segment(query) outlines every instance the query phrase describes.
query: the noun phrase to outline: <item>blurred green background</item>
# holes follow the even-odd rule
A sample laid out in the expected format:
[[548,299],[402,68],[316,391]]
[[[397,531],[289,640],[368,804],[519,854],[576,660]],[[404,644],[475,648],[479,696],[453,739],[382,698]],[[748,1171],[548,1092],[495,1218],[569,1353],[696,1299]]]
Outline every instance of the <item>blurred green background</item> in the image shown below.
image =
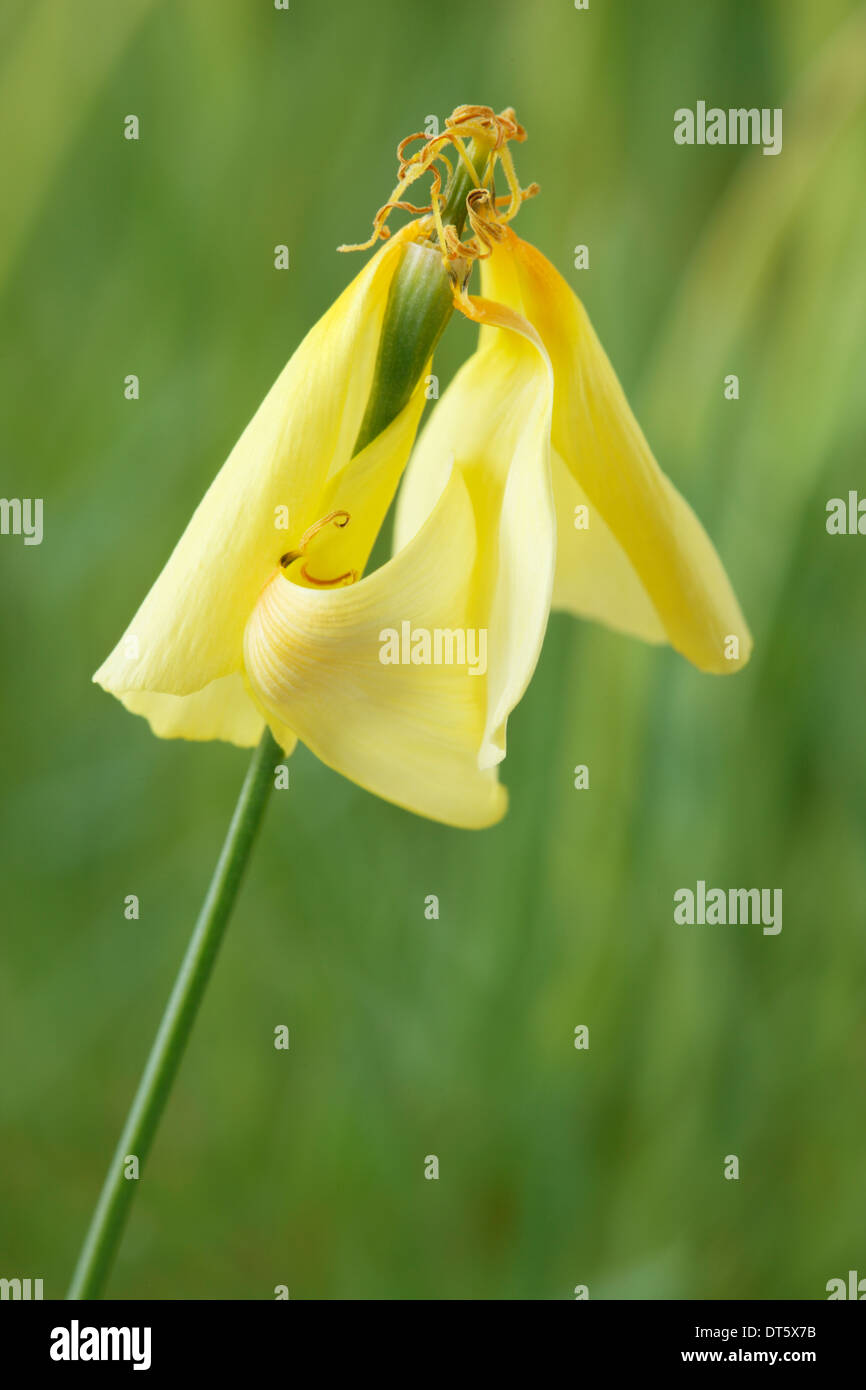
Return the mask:
[[[510,814],[499,828],[476,834],[440,828],[377,801],[298,751],[290,791],[276,797],[141,1187],[109,1291],[121,1298],[270,1298],[281,1283],[297,1298],[567,1298],[584,1282],[593,1298],[824,1298],[827,1279],[866,1267],[864,937],[866,538],[826,535],[825,502],[864,484],[866,328],[866,7],[833,0],[668,0],[574,6],[474,0],[410,8],[396,0],[261,3],[7,0],[0,14],[2,495],[45,498],[44,544],[3,536],[2,881],[0,1275],[44,1277],[46,1296],[61,1297],[248,761],[234,748],[163,742],[89,682],[160,568],[198,498],[298,340],[361,264],[334,247],[361,238],[392,185],[397,139],[465,101],[514,106],[530,137],[516,153],[521,179],[543,185],[518,222],[582,295],[662,464],[694,504],[719,547],[756,636],[755,658],[737,679],[703,677],[677,657],[556,615],[535,680],[509,726]],[[784,108],[784,152],[675,146],[672,112],[697,103]],[[671,895],[697,881],[784,889],[784,929],[675,927]],[[438,367],[447,378],[475,339],[459,322],[447,332]],[[291,246],[291,271],[273,270],[273,245]],[[123,376],[140,374],[141,400],[124,400]],[[291,1027],[291,1052],[273,1050],[277,1023]],[[121,138],[127,113],[141,118],[138,144]],[[575,244],[590,245],[590,270],[572,269]],[[575,764],[590,765],[590,790],[572,789]],[[740,1181],[723,1179],[724,1155],[739,1155]],[[123,919],[126,894],[140,895],[140,921]],[[723,378],[740,375],[740,401],[724,400]],[[574,1051],[575,1025],[589,1025],[590,1050]],[[423,1180],[428,1153],[440,1157],[440,1181]],[[440,921],[423,917],[428,893],[440,895]]]

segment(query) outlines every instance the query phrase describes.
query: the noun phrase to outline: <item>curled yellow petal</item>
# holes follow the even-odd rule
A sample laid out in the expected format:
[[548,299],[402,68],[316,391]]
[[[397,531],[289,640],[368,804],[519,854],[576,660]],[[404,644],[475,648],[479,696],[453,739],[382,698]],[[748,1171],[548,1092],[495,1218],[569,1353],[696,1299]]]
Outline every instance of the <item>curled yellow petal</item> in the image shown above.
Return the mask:
[[394,542],[398,551],[416,531],[442,487],[453,459],[466,479],[476,519],[479,553],[470,604],[474,623],[488,631],[489,666],[486,717],[479,757],[482,766],[492,766],[504,758],[507,717],[523,695],[536,666],[550,610],[556,547],[555,520],[550,478],[550,438],[553,379],[547,352],[529,322],[509,309],[487,300],[472,299],[472,316],[486,326],[483,345],[459,372],[435,408],[413,452],[398,500]]
[[[592,545],[581,549],[571,514],[560,518],[562,540],[558,598],[621,628],[653,637],[646,608],[636,603],[633,576],[639,581],[669,642],[700,669],[725,674],[745,665],[752,649],[751,636],[720,559],[694,512],[659,468],[579,298],[540,252],[508,231],[481,268],[485,292],[525,316],[536,327],[553,364],[555,384],[552,437],[554,447],[585,496],[592,514],[601,520],[623,554],[621,562],[604,537],[605,569],[591,580]],[[614,593],[593,597],[591,583],[606,584],[612,576],[623,600],[621,609],[614,602]]]
[[459,469],[455,469],[431,515],[408,545],[382,568],[346,588],[323,590],[295,585],[280,572],[265,586],[245,629],[245,664],[250,687],[277,738],[289,728],[325,763],[379,796],[415,812],[457,826],[476,828],[492,824],[504,814],[507,798],[493,771],[478,768],[478,753],[484,729],[486,675],[480,662],[434,661],[435,646],[452,657],[471,626],[472,579],[476,561],[476,527],[469,490]]

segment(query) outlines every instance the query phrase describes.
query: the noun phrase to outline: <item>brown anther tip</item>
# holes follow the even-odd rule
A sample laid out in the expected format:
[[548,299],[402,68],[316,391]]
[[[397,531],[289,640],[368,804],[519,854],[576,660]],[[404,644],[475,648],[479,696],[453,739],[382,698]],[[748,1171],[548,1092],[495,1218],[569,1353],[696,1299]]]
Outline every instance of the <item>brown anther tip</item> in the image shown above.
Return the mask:
[[344,509],[336,509],[326,514],[308,527],[301,537],[298,548],[285,553],[281,558],[279,562],[282,568],[286,568],[296,560],[305,554],[308,545],[321,530],[332,522],[338,529],[344,529],[349,523],[352,515]]
[[323,579],[311,575],[306,565],[301,568],[301,575],[311,584],[320,588],[332,588],[356,582],[359,576],[359,571],[352,569],[332,578]]

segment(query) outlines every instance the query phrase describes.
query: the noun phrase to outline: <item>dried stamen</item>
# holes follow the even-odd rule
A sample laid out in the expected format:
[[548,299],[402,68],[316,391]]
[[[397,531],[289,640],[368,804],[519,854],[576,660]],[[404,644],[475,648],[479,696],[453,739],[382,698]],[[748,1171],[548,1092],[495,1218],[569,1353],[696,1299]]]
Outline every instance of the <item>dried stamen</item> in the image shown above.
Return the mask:
[[[338,509],[330,512],[312,524],[301,536],[297,549],[285,553],[280,560],[281,567],[285,569],[305,555],[308,545],[323,528],[332,523],[340,529],[344,529],[352,518],[347,511]],[[309,583],[319,587],[332,587],[354,582],[358,579],[359,572],[353,569],[333,578],[320,579],[310,574],[305,563],[300,572]]]
[[[521,189],[508,145],[510,141],[523,142],[527,134],[517,121],[512,107],[498,114],[486,106],[460,106],[445,120],[445,130],[434,137],[418,132],[404,138],[397,147],[398,181],[389,200],[375,213],[372,236],[364,243],[340,246],[340,251],[365,250],[391,235],[387,220],[395,208],[420,217],[429,216],[429,225],[420,227],[421,235],[434,235],[452,278],[455,302],[459,309],[472,261],[490,256],[495,242],[502,239],[504,226],[513,219],[523,202],[540,191],[536,183]],[[446,200],[439,164],[444,165],[452,181],[455,170],[445,151],[449,146],[474,185],[466,197],[466,211],[474,236],[464,241],[457,227],[443,217]],[[430,203],[419,207],[403,199],[407,190],[420,176],[431,174]],[[493,187],[496,163],[500,162],[509,193],[498,198]],[[473,141],[476,161],[480,147],[483,164],[475,165],[466,144]],[[416,140],[424,142],[413,154],[407,154],[408,147]]]

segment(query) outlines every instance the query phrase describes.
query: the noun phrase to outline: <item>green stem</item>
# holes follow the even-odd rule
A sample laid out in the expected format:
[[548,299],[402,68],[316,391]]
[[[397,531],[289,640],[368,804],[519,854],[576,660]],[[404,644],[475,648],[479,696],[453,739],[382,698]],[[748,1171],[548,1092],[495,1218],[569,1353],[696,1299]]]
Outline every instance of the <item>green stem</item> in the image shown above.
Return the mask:
[[74,1300],[99,1298],[112,1266],[138,1183],[123,1174],[127,1157],[135,1155],[141,1172],[176,1075],[238,891],[249,854],[262,819],[268,792],[274,783],[274,767],[284,756],[267,727],[249,765],[225,842],[103,1186],[66,1298]]

